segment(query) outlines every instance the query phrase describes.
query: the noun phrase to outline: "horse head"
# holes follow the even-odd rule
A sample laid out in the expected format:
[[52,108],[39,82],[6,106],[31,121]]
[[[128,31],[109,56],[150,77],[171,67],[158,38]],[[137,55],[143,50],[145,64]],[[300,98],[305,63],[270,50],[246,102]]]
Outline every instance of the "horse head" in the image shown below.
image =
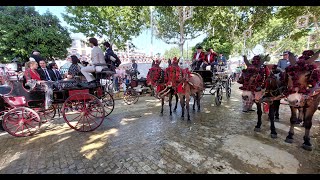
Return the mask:
[[301,107],[305,105],[305,101],[308,97],[317,87],[320,80],[320,72],[317,68],[317,66],[313,64],[319,55],[319,51],[316,53],[310,50],[302,52],[304,53],[298,59],[298,61],[294,61],[294,57],[292,53],[289,53],[289,60],[291,64],[290,66],[286,68],[286,72],[285,77],[287,89],[286,94],[289,105],[295,107]]

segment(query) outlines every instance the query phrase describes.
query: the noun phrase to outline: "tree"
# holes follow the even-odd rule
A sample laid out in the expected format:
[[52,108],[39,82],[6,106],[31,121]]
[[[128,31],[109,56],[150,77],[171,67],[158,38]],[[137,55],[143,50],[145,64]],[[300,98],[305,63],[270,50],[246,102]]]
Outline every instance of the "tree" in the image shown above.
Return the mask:
[[[177,47],[174,47],[170,48],[171,49],[165,51],[163,56],[164,56],[165,59],[171,59],[175,57],[179,58],[180,56],[180,49]],[[192,50],[190,48],[188,51],[184,50],[185,52],[188,52],[188,54],[186,53],[184,55],[184,59],[190,58],[192,54]]]
[[33,49],[38,49],[43,57],[53,60],[55,58],[64,58],[67,54],[67,48],[71,46],[72,41],[69,33],[67,29],[61,26],[58,18],[47,11],[44,15],[40,15],[33,7],[18,6],[14,7],[5,7],[1,6],[0,11],[0,61],[4,63],[7,62],[16,57],[20,58],[23,60],[27,60]]
[[[181,6],[176,7],[174,6],[156,6],[154,15],[155,23],[157,31],[156,38],[160,39],[167,43],[168,44],[174,44],[179,45],[180,49],[180,51],[182,50],[183,52],[183,46],[186,40],[195,38],[203,33],[201,32],[202,28],[198,26],[194,26],[194,18],[187,19],[187,20],[182,22],[181,19],[183,11]],[[181,38],[183,35],[184,39],[182,40]],[[176,56],[180,58],[181,55]],[[196,6],[195,9],[197,8]]]
[[107,36],[111,44],[115,44],[119,49],[124,49],[127,41],[132,39],[132,37],[140,34],[141,30],[145,27],[147,27],[149,14],[148,12],[149,8],[145,7],[137,6],[69,6],[65,8],[68,14],[63,14],[64,20],[69,24],[75,28],[71,31],[78,33],[82,33],[87,36]]

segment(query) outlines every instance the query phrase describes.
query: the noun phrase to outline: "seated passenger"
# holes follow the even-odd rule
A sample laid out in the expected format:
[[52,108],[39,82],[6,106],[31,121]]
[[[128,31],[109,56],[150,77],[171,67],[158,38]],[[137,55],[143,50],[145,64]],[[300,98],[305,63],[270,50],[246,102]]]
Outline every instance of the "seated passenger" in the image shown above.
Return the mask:
[[39,75],[40,75],[41,80],[48,81],[55,81],[56,79],[56,78],[53,71],[52,70],[47,68],[47,64],[46,64],[45,60],[40,60],[39,62],[40,68],[38,68],[38,71],[37,69]]
[[52,70],[52,71],[55,76],[56,81],[61,80],[62,80],[62,77],[60,72],[58,68],[58,65],[55,63],[51,63],[48,65],[48,69]]
[[26,81],[33,79],[34,80],[41,81],[40,75],[39,74],[37,70],[38,66],[38,63],[35,61],[30,61],[25,64],[25,70],[24,74]]
[[71,56],[72,62],[72,63],[68,70],[67,74],[66,78],[67,76],[67,79],[72,79],[76,76],[78,76],[81,72],[81,66],[79,65],[80,61],[77,57],[78,56],[73,55]]

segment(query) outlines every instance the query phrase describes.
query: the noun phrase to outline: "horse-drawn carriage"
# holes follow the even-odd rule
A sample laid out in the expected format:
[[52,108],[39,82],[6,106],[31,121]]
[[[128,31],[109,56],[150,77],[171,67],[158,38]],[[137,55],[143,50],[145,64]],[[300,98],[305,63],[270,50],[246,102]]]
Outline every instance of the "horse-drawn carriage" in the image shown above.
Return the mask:
[[[98,80],[95,86],[76,86],[82,83],[75,80],[65,80],[54,82],[40,82],[32,81],[25,83],[22,74],[16,73],[15,78],[10,77],[3,66],[1,71],[6,72],[1,76],[5,83],[0,86],[0,120],[2,120],[2,125],[5,131],[14,136],[21,137],[33,135],[35,133],[40,129],[41,124],[46,122],[54,117],[57,109],[61,111],[65,122],[72,128],[78,131],[83,132],[93,131],[101,125],[105,117],[111,114],[114,108],[114,102],[113,98],[109,93],[104,91],[104,87],[100,84]],[[97,77],[104,77],[110,72],[104,71],[96,74]]]
[[215,103],[217,106],[221,105],[224,90],[225,88],[226,97],[230,99],[231,93],[231,86],[232,78],[229,72],[226,71],[224,66],[216,65],[212,71],[211,69],[207,70],[195,70],[191,71],[200,74],[203,79],[204,83],[205,90],[204,90],[203,94],[206,95],[205,92],[206,88],[210,88],[209,93],[211,93],[207,95],[214,95],[215,97]]
[[148,86],[149,88],[151,87],[147,85],[146,80],[147,82],[146,78],[138,78],[139,71],[138,71],[135,69],[131,68],[131,69],[126,70],[126,74],[130,77],[130,82],[128,83],[126,83],[126,90],[124,94],[124,102],[129,105],[134,104],[138,101],[140,93],[142,93],[142,90],[147,88]]

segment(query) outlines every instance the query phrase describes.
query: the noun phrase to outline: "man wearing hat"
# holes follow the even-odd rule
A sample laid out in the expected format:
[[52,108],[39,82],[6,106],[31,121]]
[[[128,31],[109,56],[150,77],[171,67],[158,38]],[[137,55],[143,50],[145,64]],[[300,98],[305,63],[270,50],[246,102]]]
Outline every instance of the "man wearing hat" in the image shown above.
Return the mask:
[[199,70],[201,65],[205,60],[205,54],[206,53],[202,52],[202,48],[200,45],[196,47],[197,51],[198,52],[194,53],[193,58],[193,62],[191,66],[193,67],[195,66],[194,70]]
[[280,59],[278,62],[277,67],[283,71],[284,71],[286,70],[284,69],[290,65],[289,58],[289,51],[284,51],[282,55],[283,57],[283,59]]

